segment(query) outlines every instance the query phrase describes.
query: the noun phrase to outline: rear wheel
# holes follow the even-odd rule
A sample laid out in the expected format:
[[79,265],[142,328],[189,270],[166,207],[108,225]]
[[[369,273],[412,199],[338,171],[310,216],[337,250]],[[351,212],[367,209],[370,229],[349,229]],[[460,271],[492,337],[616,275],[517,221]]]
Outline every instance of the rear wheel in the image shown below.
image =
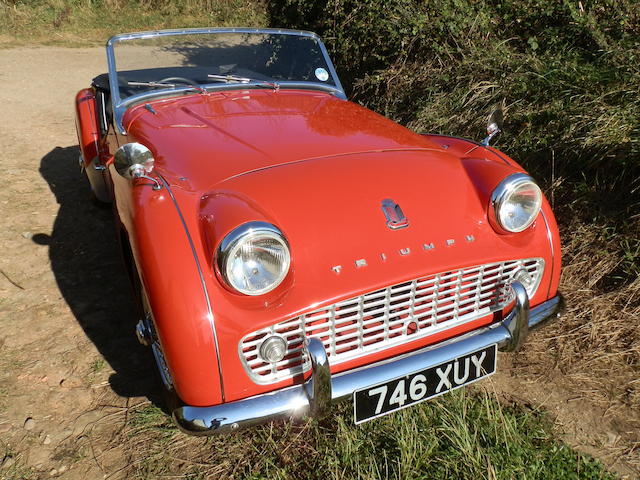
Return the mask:
[[107,174],[105,166],[99,163],[98,157],[95,157],[89,164],[85,164],[82,154],[79,159],[80,167],[84,173],[90,188],[90,195],[93,203],[98,206],[103,207],[109,207],[112,202],[110,190],[105,177]]

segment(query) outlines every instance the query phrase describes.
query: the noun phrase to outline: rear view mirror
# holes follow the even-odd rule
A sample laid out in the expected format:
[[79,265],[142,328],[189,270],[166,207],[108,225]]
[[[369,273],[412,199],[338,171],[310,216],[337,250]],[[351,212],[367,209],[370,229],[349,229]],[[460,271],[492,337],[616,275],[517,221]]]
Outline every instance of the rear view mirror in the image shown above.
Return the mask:
[[490,114],[487,125],[487,132],[488,136],[480,143],[483,145],[488,146],[493,137],[502,131],[504,117],[502,108],[499,106]]

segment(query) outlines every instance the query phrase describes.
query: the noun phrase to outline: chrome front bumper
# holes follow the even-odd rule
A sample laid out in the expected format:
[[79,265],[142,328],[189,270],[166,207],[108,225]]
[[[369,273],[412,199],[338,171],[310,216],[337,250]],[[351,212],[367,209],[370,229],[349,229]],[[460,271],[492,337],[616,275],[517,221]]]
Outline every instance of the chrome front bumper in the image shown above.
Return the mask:
[[505,320],[434,345],[399,356],[334,375],[330,374],[329,361],[321,341],[312,338],[306,346],[312,365],[312,376],[304,384],[292,386],[281,390],[215,406],[205,407],[182,406],[173,411],[174,420],[181,430],[192,435],[207,435],[222,434],[280,419],[289,419],[320,415],[331,404],[351,397],[355,391],[443,363],[494,344],[504,351],[514,351],[521,347],[530,330],[538,327],[549,320],[560,316],[564,309],[564,301],[561,294],[531,309],[525,288],[519,282],[512,282],[512,287],[516,297],[515,306]]

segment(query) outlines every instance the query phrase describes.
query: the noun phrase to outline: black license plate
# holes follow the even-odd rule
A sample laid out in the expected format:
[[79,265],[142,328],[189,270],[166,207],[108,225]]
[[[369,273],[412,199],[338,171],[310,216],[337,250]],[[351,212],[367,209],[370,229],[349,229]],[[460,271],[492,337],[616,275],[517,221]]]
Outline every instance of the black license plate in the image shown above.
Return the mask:
[[494,373],[496,369],[497,345],[492,345],[483,349],[423,370],[354,392],[354,419],[357,424],[421,402],[440,395],[488,376]]

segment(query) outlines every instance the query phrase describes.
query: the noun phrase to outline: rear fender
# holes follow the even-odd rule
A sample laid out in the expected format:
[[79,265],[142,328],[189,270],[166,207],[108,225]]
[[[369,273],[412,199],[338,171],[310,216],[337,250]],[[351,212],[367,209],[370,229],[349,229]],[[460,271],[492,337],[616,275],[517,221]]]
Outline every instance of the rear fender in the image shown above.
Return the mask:
[[96,99],[94,89],[87,88],[79,91],[76,96],[75,102],[76,122],[77,135],[84,168],[88,168],[90,164],[99,154],[99,143],[100,139]]
[[101,140],[96,98],[94,89],[87,88],[79,91],[76,97],[75,105],[76,115],[76,128],[80,151],[80,166],[85,170],[93,193],[98,201],[105,203],[110,203],[112,199],[104,162],[100,146]]

